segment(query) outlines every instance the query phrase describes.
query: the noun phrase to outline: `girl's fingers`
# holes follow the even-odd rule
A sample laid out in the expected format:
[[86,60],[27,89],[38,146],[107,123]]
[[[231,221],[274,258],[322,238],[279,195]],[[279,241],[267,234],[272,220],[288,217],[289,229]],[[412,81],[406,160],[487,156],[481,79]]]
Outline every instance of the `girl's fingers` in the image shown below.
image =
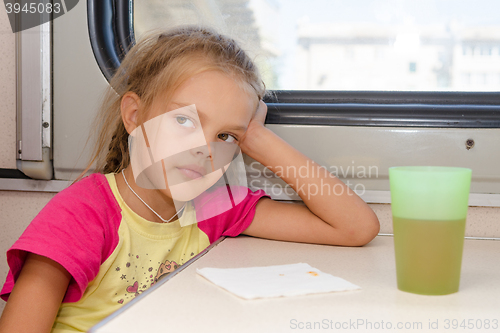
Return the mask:
[[255,138],[255,133],[257,133],[260,129],[264,128],[265,130],[264,123],[266,118],[267,112],[267,105],[261,100],[260,100],[256,111],[253,117],[250,122],[247,130],[240,139],[238,143],[243,152],[248,152],[249,146],[251,146],[253,141],[252,138]]
[[258,122],[262,124],[264,124],[267,113],[267,106],[261,99],[259,102],[259,105],[255,114],[253,120]]

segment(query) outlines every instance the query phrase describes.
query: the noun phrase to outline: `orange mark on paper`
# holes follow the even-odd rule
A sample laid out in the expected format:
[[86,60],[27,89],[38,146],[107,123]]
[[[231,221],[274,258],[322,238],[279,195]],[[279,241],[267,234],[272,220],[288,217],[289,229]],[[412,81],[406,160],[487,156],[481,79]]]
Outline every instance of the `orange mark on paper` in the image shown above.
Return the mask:
[[307,272],[307,274],[309,274],[313,276],[318,276],[319,274],[315,272],[311,271]]

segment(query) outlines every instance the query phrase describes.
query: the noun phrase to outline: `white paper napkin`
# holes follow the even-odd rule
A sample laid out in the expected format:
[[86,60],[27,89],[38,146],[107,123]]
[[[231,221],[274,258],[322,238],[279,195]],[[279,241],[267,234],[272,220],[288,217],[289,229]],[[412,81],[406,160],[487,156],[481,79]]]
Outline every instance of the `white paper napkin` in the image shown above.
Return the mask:
[[213,283],[244,299],[250,299],[270,297],[289,296],[338,291],[354,290],[362,288],[343,279],[323,272],[305,263],[260,267],[236,268],[225,269],[215,268],[207,268],[197,269],[197,273],[206,278]]

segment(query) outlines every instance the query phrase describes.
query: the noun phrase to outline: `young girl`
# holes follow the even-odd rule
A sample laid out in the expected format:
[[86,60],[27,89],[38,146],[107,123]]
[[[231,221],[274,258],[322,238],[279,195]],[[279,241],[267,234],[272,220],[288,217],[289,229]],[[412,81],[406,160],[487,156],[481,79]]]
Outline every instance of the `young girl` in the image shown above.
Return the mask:
[[[101,110],[100,133],[93,157],[84,173],[97,161],[96,173],[79,180],[56,195],[36,217],[20,238],[6,253],[10,270],[0,295],[7,303],[0,321],[0,332],[56,332],[85,331],[151,286],[162,276],[174,270],[222,236],[247,235],[277,240],[358,247],[370,242],[379,232],[379,221],[369,206],[344,184],[263,126],[267,110],[262,100],[265,90],[255,65],[240,47],[231,39],[205,28],[183,27],[176,30],[146,37],[131,49],[112,80]],[[242,186],[213,187],[239,150],[261,163],[279,176],[299,194],[305,205],[272,201],[261,189],[255,192],[245,188],[238,200],[234,190]],[[305,167],[308,177],[298,177],[296,172],[287,173],[283,170],[299,170],[304,174]]]

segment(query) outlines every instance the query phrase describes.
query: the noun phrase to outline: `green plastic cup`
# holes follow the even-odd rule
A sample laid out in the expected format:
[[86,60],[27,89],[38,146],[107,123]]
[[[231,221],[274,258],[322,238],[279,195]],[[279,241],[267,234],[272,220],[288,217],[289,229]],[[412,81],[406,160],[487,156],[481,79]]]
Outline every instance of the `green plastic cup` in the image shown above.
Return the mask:
[[397,278],[398,290],[425,295],[443,295],[457,292],[459,287],[464,237],[472,170],[467,168],[422,166],[390,167],[389,172]]

